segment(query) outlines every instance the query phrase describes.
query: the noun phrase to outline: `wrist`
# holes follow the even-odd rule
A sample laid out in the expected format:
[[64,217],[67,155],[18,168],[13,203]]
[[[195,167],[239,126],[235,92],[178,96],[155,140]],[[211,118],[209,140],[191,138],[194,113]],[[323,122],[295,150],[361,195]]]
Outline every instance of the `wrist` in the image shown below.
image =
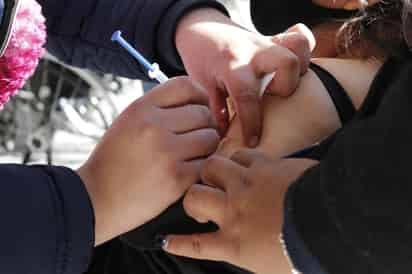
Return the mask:
[[89,167],[88,163],[86,163],[75,172],[79,175],[83,182],[90,198],[94,212],[95,218],[95,246],[99,245],[112,238],[111,234],[108,229],[111,222],[110,223],[109,219],[106,217],[111,215],[107,213],[109,212],[102,207],[103,204],[100,197],[96,182],[97,181],[93,173],[93,169]]
[[279,190],[279,196],[276,198],[280,204],[276,207],[276,211],[272,212],[272,217],[275,222],[274,229],[261,239],[259,260],[254,261],[259,263],[252,266],[251,270],[258,274],[285,273],[293,273],[293,267],[288,256],[288,252],[285,248],[282,232],[282,228],[284,224],[284,202],[288,191],[291,185],[309,169],[320,163],[319,161],[306,158],[293,158],[282,160],[284,166],[279,166],[283,171],[291,177],[282,183],[281,184]]
[[181,49],[186,45],[192,45],[195,40],[197,40],[196,33],[198,28],[205,24],[225,24],[236,25],[227,15],[217,9],[205,7],[193,10],[189,12],[181,18],[177,26],[175,36],[175,41],[176,47],[180,53]]

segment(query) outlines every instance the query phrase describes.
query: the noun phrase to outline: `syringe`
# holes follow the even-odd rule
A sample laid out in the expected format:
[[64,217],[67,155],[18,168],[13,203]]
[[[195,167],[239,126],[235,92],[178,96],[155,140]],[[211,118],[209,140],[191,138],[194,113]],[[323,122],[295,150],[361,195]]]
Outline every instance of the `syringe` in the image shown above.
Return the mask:
[[[136,59],[147,71],[150,78],[156,80],[160,83],[164,83],[169,79],[160,69],[159,65],[156,63],[150,64],[148,60],[127,42],[122,36],[121,31],[117,31],[112,34],[111,40],[118,43]],[[261,85],[261,89],[259,94],[261,98],[269,84],[273,79],[276,73],[276,72],[272,73],[267,73],[262,79]]]
[[134,48],[122,37],[122,35],[121,31],[117,31],[112,34],[111,40],[118,43],[136,59],[147,71],[150,78],[156,80],[160,83],[164,83],[165,82],[169,79],[160,69],[159,65],[156,63],[150,64],[149,61]]

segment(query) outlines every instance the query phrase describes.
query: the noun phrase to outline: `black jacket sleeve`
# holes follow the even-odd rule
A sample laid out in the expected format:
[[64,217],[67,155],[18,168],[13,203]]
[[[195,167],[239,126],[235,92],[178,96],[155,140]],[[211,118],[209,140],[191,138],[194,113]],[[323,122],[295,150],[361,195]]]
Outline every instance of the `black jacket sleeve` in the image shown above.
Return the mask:
[[174,40],[175,31],[178,21],[186,12],[199,7],[214,7],[226,13],[224,7],[214,0],[68,0],[37,0],[42,6],[46,20],[48,36],[47,49],[61,60],[72,65],[131,78],[145,78],[146,74],[141,69],[139,65],[123,50],[110,40],[112,33],[117,30],[122,30],[124,37],[147,57],[150,62],[159,62],[163,71],[170,76],[181,74],[184,70],[175,47]]
[[33,273],[52,274],[81,274],[87,269],[94,244],[94,217],[92,207],[86,190],[80,178],[71,170],[64,168],[56,167],[34,166],[0,165],[1,190],[0,195],[0,214],[1,218],[0,235],[0,273],[21,274]]
[[398,73],[397,79],[385,90],[386,94],[375,114],[353,123],[338,134],[335,143],[331,145],[326,156],[317,167],[312,168],[293,185],[287,194],[285,211],[284,238],[288,252],[297,269],[305,274],[316,273],[351,274],[401,273],[408,272],[412,267],[412,171],[411,167],[412,143],[412,76],[412,65],[406,65]]

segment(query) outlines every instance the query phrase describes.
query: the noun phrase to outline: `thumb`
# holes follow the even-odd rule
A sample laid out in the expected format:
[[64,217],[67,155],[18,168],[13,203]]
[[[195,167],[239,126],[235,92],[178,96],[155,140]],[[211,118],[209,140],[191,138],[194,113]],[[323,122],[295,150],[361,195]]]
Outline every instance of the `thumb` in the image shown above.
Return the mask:
[[287,30],[283,33],[276,35],[271,38],[272,42],[278,45],[286,48],[293,52],[298,58],[301,66],[301,72],[302,74],[306,72],[308,68],[310,62],[311,54],[316,45],[316,41],[314,36],[311,30],[303,24],[296,24]]
[[162,243],[163,247],[162,246],[163,250],[170,253],[178,256],[182,256],[201,260],[228,261],[228,256],[230,253],[226,246],[225,242],[222,237],[220,232],[215,232],[213,233],[200,234],[186,235],[170,235],[165,238]]
[[286,30],[285,33],[296,33],[302,35],[307,40],[309,47],[310,51],[313,51],[316,45],[316,40],[314,35],[312,31],[305,25],[301,23],[298,23],[291,27]]

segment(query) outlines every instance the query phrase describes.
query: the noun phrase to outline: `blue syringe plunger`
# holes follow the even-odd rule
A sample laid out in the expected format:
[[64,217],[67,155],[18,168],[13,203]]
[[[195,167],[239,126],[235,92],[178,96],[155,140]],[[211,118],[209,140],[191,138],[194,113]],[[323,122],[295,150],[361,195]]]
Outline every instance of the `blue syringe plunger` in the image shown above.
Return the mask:
[[159,67],[156,63],[152,64],[151,64],[134,48],[122,37],[122,33],[121,31],[117,31],[112,34],[111,40],[118,43],[134,57],[148,72],[149,77],[152,79],[156,79],[159,83],[163,83],[167,81],[168,77],[161,71]]
[[122,33],[121,31],[118,31],[114,32],[111,38],[112,41],[118,43],[134,57],[147,71],[154,71],[155,67],[151,64],[135,49],[122,37]]
[[115,42],[119,40],[120,37],[121,39],[122,32],[119,30],[117,31],[112,34],[111,41]]

